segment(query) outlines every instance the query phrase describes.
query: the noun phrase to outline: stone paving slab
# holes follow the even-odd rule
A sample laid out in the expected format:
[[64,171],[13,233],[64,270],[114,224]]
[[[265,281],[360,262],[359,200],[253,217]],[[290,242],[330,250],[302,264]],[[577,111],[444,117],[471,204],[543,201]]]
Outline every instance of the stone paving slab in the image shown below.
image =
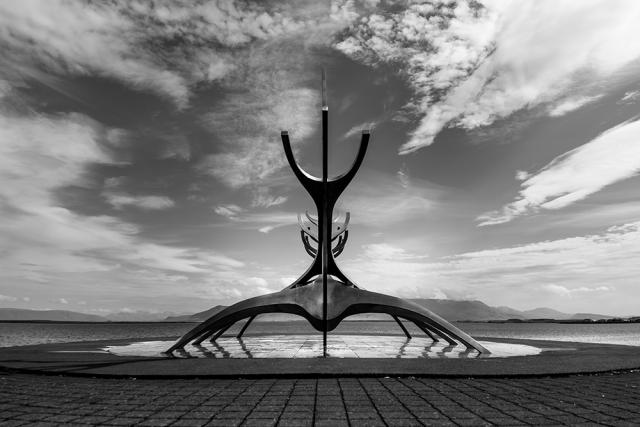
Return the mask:
[[554,375],[573,373],[589,373],[640,368],[640,351],[638,347],[614,345],[488,338],[486,340],[523,344],[539,347],[543,350],[539,355],[502,358],[424,359],[336,358],[296,359],[214,359],[198,358],[134,357],[115,356],[101,350],[109,345],[122,345],[133,342],[128,340],[36,345],[0,349],[0,366],[20,371],[75,375],[148,378],[181,377],[253,378],[258,377],[307,377],[384,376],[489,377]]
[[640,426],[640,370],[613,373],[556,377],[495,379],[487,378],[446,379],[430,378],[237,379],[199,379],[147,380],[92,378],[22,374],[0,371],[0,426],[40,425],[181,426],[455,426],[579,425]]

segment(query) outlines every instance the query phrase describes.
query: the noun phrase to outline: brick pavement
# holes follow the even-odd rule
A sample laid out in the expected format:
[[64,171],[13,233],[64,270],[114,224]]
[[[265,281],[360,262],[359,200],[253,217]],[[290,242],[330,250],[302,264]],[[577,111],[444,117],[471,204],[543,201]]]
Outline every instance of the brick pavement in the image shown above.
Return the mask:
[[159,380],[108,379],[29,375],[0,372],[0,426],[85,424],[101,425],[182,426],[374,426],[453,425],[466,426],[499,425],[590,425],[640,426],[640,370],[621,373],[544,378],[496,379],[372,378],[309,379]]

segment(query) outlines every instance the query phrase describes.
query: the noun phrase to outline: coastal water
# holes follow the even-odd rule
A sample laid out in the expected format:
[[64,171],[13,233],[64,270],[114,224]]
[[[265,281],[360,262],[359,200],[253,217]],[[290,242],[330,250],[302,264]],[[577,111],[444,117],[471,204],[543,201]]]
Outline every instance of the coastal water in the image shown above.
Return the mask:
[[[193,327],[194,323],[133,323],[18,323],[0,322],[0,347],[47,343],[133,338],[145,339],[150,338],[175,339]],[[457,323],[458,327],[475,337],[517,338],[615,344],[640,346],[640,323],[620,324],[566,324],[544,323]],[[245,334],[318,334],[304,321],[255,321],[249,328]],[[341,334],[371,334],[398,335],[402,334],[394,321],[345,321],[332,333]],[[243,326],[239,324],[228,332],[233,333]],[[416,335],[421,334],[414,329]]]

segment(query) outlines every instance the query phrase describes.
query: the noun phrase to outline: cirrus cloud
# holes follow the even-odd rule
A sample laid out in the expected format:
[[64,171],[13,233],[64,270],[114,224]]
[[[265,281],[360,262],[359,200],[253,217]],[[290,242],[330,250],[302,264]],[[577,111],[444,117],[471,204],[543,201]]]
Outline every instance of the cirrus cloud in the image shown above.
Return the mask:
[[519,174],[523,179],[518,199],[504,206],[501,210],[485,213],[477,218],[480,226],[501,224],[523,215],[543,209],[560,209],[581,200],[611,184],[637,175],[640,171],[640,120],[623,123],[606,131],[591,141],[558,157],[535,174]]
[[[407,105],[418,117],[418,124],[400,149],[400,153],[407,153],[431,144],[440,131],[451,125],[469,129],[488,125],[517,111],[548,103],[569,94],[575,98],[600,96],[601,93],[582,93],[605,89],[592,83],[615,79],[612,73],[640,56],[640,41],[635,37],[636,23],[640,16],[640,4],[636,2],[609,2],[601,0],[576,1],[530,1],[519,2],[484,1],[482,6],[476,2],[436,2],[410,4],[406,7],[389,7],[361,17],[344,38],[336,43],[336,48],[355,59],[371,65],[383,62],[400,65],[399,69],[414,91],[414,99]],[[578,108],[586,103],[574,102],[572,106],[566,105],[564,109]]]

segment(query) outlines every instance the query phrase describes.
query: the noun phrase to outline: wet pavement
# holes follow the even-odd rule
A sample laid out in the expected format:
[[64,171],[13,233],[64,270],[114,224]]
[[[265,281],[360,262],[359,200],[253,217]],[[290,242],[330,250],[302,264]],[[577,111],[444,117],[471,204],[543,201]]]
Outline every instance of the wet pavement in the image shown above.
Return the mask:
[[148,380],[84,378],[17,374],[0,371],[0,425],[5,426],[32,425],[44,426],[52,425],[229,426],[390,426],[575,425],[640,426],[640,371],[546,378],[481,379],[386,378],[191,380]]
[[[453,346],[441,341],[435,342],[429,338],[416,337],[409,339],[403,336],[361,335],[329,335],[327,343],[327,356],[333,358],[393,358],[397,359],[434,358],[475,358],[481,356],[477,350],[467,348],[461,345]],[[266,335],[264,336],[251,336],[240,339],[233,337],[221,337],[213,342],[206,340],[200,345],[187,345],[184,350],[173,351],[173,356],[183,358],[264,358],[317,358],[323,356],[323,346],[322,337],[305,335]],[[164,351],[172,345],[174,341],[141,341],[125,345],[107,346],[104,350],[119,356],[133,356],[156,357],[162,356]],[[508,357],[540,354],[540,348],[522,344],[481,341],[483,345],[491,351],[491,355],[482,355],[482,357]]]

